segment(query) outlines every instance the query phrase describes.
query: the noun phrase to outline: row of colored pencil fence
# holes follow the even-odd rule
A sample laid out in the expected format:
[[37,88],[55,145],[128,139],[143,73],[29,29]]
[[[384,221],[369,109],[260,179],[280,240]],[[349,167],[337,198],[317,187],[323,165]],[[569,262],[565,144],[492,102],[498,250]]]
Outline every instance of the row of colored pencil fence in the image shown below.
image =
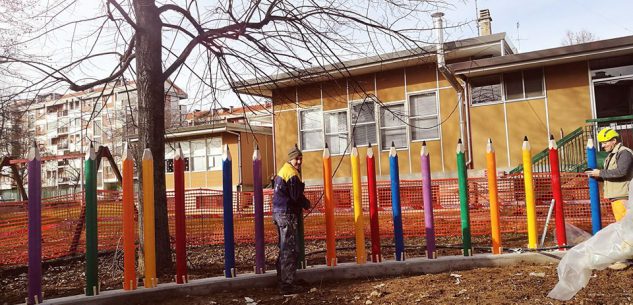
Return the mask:
[[[81,200],[83,193],[42,199],[42,224],[43,256],[45,260],[63,257],[85,252],[84,233],[77,230],[81,218]],[[185,210],[187,221],[186,233],[188,246],[219,245],[224,242],[222,219],[222,191],[205,189],[190,189],[185,191]],[[1,202],[0,207],[0,260],[0,265],[27,264],[27,202]],[[498,200],[500,208],[500,227],[502,233],[526,233],[526,208],[523,175],[498,176]],[[457,178],[444,179],[433,179],[431,188],[435,227],[435,234],[439,236],[461,236]],[[562,195],[565,202],[565,222],[591,230],[591,218],[587,175],[561,172]],[[98,191],[97,201],[99,234],[98,239],[100,251],[114,250],[122,234],[122,213],[121,191]],[[403,223],[404,237],[425,236],[422,188],[422,180],[401,180],[400,188]],[[490,234],[490,224],[488,182],[486,177],[468,177],[468,191],[472,236]],[[354,238],[355,229],[353,221],[353,193],[351,184],[336,184],[331,188],[334,199],[333,215],[336,219],[336,238]],[[253,243],[255,239],[253,192],[232,192],[236,243]],[[391,186],[389,181],[378,181],[376,189],[377,212],[380,216],[380,237],[385,238],[393,237],[393,224],[391,218]],[[548,207],[553,197],[549,173],[533,173],[537,217],[540,233],[544,223]],[[305,219],[305,239],[324,239],[325,208],[322,202]],[[277,241],[270,214],[272,202],[272,190],[266,189],[263,196],[265,240],[269,244]],[[369,189],[362,188],[362,206],[365,219],[365,233],[369,237]],[[614,221],[609,204],[603,200],[600,204],[603,227]],[[167,191],[171,233],[175,236],[174,220],[175,212],[173,191]],[[323,186],[308,186],[305,194],[313,203],[317,203],[323,191]]]

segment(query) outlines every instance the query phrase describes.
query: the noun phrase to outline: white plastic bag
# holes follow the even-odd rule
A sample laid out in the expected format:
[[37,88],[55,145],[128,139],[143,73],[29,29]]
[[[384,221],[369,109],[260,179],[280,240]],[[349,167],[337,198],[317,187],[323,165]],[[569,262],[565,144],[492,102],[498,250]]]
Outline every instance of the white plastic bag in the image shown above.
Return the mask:
[[633,213],[628,213],[619,221],[609,225],[601,230],[594,236],[569,250],[560,262],[557,269],[558,273],[559,281],[555,287],[549,292],[548,297],[560,300],[569,300],[581,289],[585,287],[588,283],[593,270],[602,270],[614,263],[633,257]]

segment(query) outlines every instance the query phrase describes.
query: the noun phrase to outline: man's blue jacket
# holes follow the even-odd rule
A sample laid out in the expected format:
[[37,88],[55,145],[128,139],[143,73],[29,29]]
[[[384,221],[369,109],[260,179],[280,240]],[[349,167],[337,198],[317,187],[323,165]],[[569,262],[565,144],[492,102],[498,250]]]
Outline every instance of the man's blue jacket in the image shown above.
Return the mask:
[[305,184],[302,182],[301,175],[290,163],[285,163],[279,171],[274,180],[273,209],[273,213],[299,214],[301,208],[309,208],[310,203],[305,196],[304,193]]

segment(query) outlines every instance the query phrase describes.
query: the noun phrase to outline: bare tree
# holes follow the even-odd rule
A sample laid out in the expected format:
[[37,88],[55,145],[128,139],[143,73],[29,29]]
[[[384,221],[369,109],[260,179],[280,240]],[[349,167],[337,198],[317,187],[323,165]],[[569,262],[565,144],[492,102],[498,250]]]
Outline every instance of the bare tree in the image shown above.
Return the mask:
[[[125,76],[135,77],[138,93],[138,135],[137,156],[146,145],[153,151],[155,165],[156,235],[157,261],[160,270],[165,271],[172,265],[168,230],[165,185],[165,149],[164,134],[165,84],[169,79],[174,80],[183,75],[207,88],[210,99],[217,103],[220,95],[233,90],[232,85],[248,78],[264,78],[278,72],[285,72],[301,80],[307,67],[320,72],[327,64],[338,68],[337,75],[349,75],[349,70],[339,63],[345,59],[375,55],[397,50],[417,50],[431,34],[423,20],[430,12],[449,5],[440,0],[417,1],[395,0],[354,1],[350,0],[319,0],[297,1],[274,0],[238,1],[230,0],[202,4],[193,0],[177,1],[131,0],[102,0],[103,7],[93,16],[78,17],[72,14],[77,4],[72,0],[56,0],[37,13],[44,24],[15,45],[20,45],[54,38],[56,31],[72,32],[66,52],[66,62],[52,62],[29,57],[9,54],[0,56],[0,65],[21,65],[33,75],[21,88],[20,93],[28,93],[65,83],[70,90],[78,91],[115,81]],[[101,69],[106,58],[110,60],[110,69],[107,73]],[[84,29],[87,33],[77,35],[77,28]],[[68,16],[71,20],[59,20],[61,16]],[[243,106],[248,107],[240,95]]]
[[566,31],[565,36],[561,41],[561,45],[566,46],[584,43],[594,41],[598,39],[599,39],[595,34],[583,29],[577,32],[573,32],[569,30]]

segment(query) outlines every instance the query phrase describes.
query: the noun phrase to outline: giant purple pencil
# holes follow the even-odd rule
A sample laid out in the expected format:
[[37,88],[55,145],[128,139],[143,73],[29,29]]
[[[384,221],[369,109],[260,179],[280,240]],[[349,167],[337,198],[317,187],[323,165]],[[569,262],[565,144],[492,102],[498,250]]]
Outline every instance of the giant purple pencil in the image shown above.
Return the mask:
[[41,240],[42,236],[41,223],[41,161],[37,144],[33,141],[33,145],[29,151],[27,158],[28,162],[27,166],[28,174],[28,269],[28,304],[37,304],[42,303],[42,291],[41,287],[42,277],[42,245]]
[[255,259],[255,273],[258,274],[265,273],[265,251],[264,228],[263,197],[263,191],[261,171],[261,154],[256,143],[253,155],[253,200],[254,210],[255,232],[255,248],[256,252]]
[[430,159],[425,140],[420,152],[421,158],[422,185],[423,193],[423,200],[425,220],[425,230],[427,258],[432,259],[436,258],[435,236],[432,200],[431,180]]

